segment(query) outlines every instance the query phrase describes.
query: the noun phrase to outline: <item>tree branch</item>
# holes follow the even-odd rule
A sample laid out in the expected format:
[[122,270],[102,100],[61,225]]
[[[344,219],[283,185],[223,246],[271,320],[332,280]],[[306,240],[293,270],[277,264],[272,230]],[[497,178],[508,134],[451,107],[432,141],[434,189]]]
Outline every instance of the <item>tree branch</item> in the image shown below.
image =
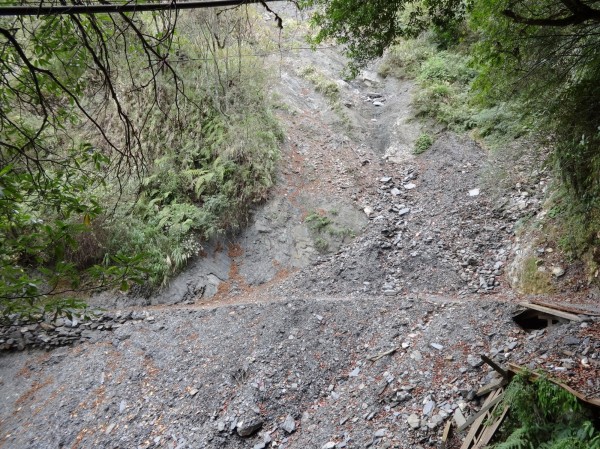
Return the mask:
[[582,24],[586,22],[596,22],[600,23],[600,11],[592,8],[577,0],[560,0],[572,14],[566,17],[558,18],[547,17],[543,18],[525,17],[509,9],[502,11],[502,14],[517,23],[533,26],[552,27],[563,27]]

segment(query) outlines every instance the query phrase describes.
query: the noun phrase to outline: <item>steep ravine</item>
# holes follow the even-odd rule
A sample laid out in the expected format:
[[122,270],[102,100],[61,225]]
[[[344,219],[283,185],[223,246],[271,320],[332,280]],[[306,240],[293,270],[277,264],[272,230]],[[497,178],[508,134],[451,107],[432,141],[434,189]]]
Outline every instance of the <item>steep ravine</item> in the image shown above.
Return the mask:
[[[103,295],[96,300],[111,309],[105,320],[85,329],[84,342],[47,351],[3,352],[0,356],[0,448],[228,448],[437,448],[442,427],[458,408],[467,416],[481,404],[474,392],[495,374],[479,360],[480,353],[550,371],[563,366],[565,349],[576,357],[585,353],[589,369],[570,368],[593,391],[600,391],[598,360],[600,356],[599,324],[597,319],[526,333],[511,321],[516,298],[505,281],[504,269],[513,248],[515,225],[523,216],[539,209],[541,201],[535,193],[526,198],[513,190],[500,195],[487,191],[482,176],[486,168],[486,152],[469,138],[442,131],[429,151],[416,157],[411,150],[422,129],[411,108],[412,82],[378,78],[374,69],[347,83],[339,77],[344,61],[335,47],[314,52],[303,50],[281,54],[277,86],[278,115],[286,134],[277,183],[268,202],[256,209],[246,231],[205,247],[206,257],[196,261],[164,291],[151,298]],[[81,323],[63,322],[60,331],[68,337]],[[322,82],[337,85],[338,95],[323,94]]]

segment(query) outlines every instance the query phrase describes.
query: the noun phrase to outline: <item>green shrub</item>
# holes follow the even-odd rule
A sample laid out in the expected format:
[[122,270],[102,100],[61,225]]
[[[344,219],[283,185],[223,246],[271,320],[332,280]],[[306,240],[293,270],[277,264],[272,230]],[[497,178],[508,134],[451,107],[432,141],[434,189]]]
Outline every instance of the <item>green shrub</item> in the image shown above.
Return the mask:
[[425,36],[416,39],[404,40],[395,45],[388,50],[382,62],[378,68],[378,73],[384,77],[392,76],[397,78],[401,78],[406,76],[411,77],[416,76],[422,63],[436,53],[436,46]]
[[415,154],[421,154],[428,150],[432,145],[434,141],[432,137],[428,134],[421,134],[417,139],[415,142],[415,146],[414,151]]
[[339,87],[336,82],[327,78],[324,74],[319,72],[314,66],[310,65],[303,68],[300,72],[300,74],[314,85],[316,91],[320,93],[332,103],[336,104],[339,100]]
[[457,83],[461,85],[467,85],[473,80],[477,72],[468,66],[469,58],[459,53],[453,53],[445,51],[437,53],[426,60],[421,65],[417,79],[421,82],[425,84],[433,82],[444,82]]
[[318,252],[322,253],[326,253],[327,252],[329,248],[329,244],[326,240],[321,237],[317,237],[315,240],[315,248]]
[[332,220],[326,216],[320,214],[316,212],[313,212],[306,217],[305,222],[308,223],[310,228],[317,231],[322,231],[328,227],[332,224]]

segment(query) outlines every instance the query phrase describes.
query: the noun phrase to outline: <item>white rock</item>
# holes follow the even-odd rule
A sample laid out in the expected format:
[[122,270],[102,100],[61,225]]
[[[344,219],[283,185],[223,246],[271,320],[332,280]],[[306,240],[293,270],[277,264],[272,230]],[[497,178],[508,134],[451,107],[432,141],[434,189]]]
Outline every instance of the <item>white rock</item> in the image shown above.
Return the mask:
[[474,189],[469,190],[468,194],[472,197],[477,196],[480,194],[480,189],[476,188]]
[[464,416],[461,411],[460,406],[454,412],[454,413],[453,417],[457,427],[460,427],[467,422]]
[[356,367],[349,373],[349,377],[356,377],[358,376],[360,372],[360,368]]
[[417,187],[416,186],[414,183],[408,183],[403,186],[406,190],[411,190]]
[[367,82],[374,83],[379,83],[380,79],[377,73],[373,71],[370,71],[366,70],[361,73],[361,76],[362,80]]
[[418,429],[420,426],[420,419],[416,414],[412,414],[408,417],[407,421],[410,427],[414,429]]
[[419,351],[415,351],[411,353],[410,357],[414,360],[418,362],[422,360],[422,356],[420,352]]

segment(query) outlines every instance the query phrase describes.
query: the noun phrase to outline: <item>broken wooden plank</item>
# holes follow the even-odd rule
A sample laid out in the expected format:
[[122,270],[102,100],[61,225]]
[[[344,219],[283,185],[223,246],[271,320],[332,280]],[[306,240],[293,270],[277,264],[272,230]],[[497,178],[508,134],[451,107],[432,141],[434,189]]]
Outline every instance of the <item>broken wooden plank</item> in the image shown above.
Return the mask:
[[[483,448],[488,445],[503,421],[508,411],[509,407],[505,406],[502,413],[491,425],[487,426],[475,445],[474,444],[473,449],[479,449]],[[492,415],[494,413],[492,410]]]
[[458,429],[459,432],[464,430],[472,424],[479,418],[483,415],[491,408],[501,401],[504,396],[504,392],[500,390],[496,390],[487,398],[482,407],[478,412],[468,418],[466,422],[460,427]]
[[530,303],[548,308],[562,311],[579,315],[600,316],[600,312],[596,312],[586,309],[568,306],[561,304],[557,304],[549,303],[537,300],[531,300]]
[[[488,396],[481,410],[474,417],[470,417],[475,419],[474,420],[466,437],[462,444],[460,449],[470,449],[472,444],[476,437],[479,431],[489,409],[495,405],[501,400],[504,395],[504,390],[497,390]],[[463,428],[467,428],[464,425]]]
[[483,396],[499,388],[504,386],[508,383],[507,379],[503,378],[499,378],[501,379],[496,379],[488,384],[483,386],[477,391],[476,395],[479,397]]
[[441,442],[440,449],[446,449],[446,446],[451,434],[452,425],[451,424],[451,420],[448,420],[445,426],[443,433]]
[[479,355],[483,361],[490,366],[501,375],[504,379],[508,379],[508,374],[506,370],[501,367],[495,362],[490,358],[483,354]]
[[[551,382],[560,387],[564,389],[575,396],[582,401],[587,403],[596,407],[600,407],[600,398],[592,398],[585,395],[577,391],[565,384],[561,382],[548,377],[547,379]],[[508,369],[515,374],[520,374],[527,370],[520,366],[513,363],[508,363]],[[528,372],[530,380],[534,380],[540,377],[538,373]]]
[[552,308],[539,305],[529,302],[523,302],[518,304],[523,307],[524,307],[551,315],[566,319],[568,320],[581,322],[582,320],[580,317],[574,314],[566,312]]

